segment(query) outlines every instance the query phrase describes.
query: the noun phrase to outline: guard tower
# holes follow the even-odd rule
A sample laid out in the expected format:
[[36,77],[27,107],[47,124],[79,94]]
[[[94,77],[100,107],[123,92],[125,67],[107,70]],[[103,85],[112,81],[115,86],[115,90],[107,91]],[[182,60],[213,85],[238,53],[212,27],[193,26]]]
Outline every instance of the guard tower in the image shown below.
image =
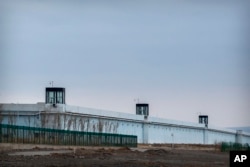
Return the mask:
[[206,127],[208,127],[208,115],[199,115],[199,123],[201,124],[205,124]]
[[48,87],[50,88],[46,88],[45,93],[46,94],[45,99],[45,103],[49,104],[53,104],[55,106],[57,104],[65,104],[65,88],[55,87]]
[[136,104],[136,113],[137,115],[141,115],[148,116],[149,114],[149,104],[143,103],[138,103],[140,104]]

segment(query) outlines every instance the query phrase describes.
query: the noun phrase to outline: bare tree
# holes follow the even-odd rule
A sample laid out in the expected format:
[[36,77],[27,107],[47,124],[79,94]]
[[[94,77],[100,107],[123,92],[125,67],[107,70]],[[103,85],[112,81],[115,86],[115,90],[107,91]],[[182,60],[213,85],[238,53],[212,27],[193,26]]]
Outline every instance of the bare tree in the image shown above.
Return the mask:
[[119,124],[116,120],[116,124],[115,122],[113,129],[113,133],[117,133],[119,125]]
[[30,127],[31,120],[31,116],[29,115],[28,115],[25,120],[27,126],[28,125]]
[[60,113],[56,113],[55,115],[54,113],[53,127],[55,129],[60,129],[61,127],[61,120]]
[[109,133],[112,133],[113,122],[109,122]]
[[43,112],[41,112],[41,127],[43,128],[47,128],[48,127],[49,119],[49,113],[45,111]]
[[69,118],[68,116],[67,123],[67,130],[70,130],[72,125],[72,116],[70,116]]
[[15,125],[16,124],[17,116],[15,113],[10,114],[12,113],[10,113],[8,117],[8,124],[13,125]]
[[64,112],[63,119],[63,130],[67,130],[66,129],[68,122],[68,117]]
[[98,130],[101,134],[103,131],[104,124],[103,119],[102,121],[99,117],[98,122]]
[[0,124],[1,124],[3,120],[3,116],[2,113],[3,113],[1,109],[1,104],[0,107]]
[[94,133],[96,129],[96,125],[94,124],[93,124],[93,131]]
[[85,125],[86,119],[83,117],[82,116],[79,120],[78,129],[80,131],[84,131],[85,129]]
[[73,124],[73,129],[74,131],[78,129],[76,129],[77,125],[77,121],[76,123],[77,119],[76,116],[73,116],[72,120]]
[[[40,113],[36,116],[36,120],[34,117],[34,127],[41,127],[41,120],[40,122],[41,118],[41,114]],[[39,120],[39,121],[38,122],[38,120]]]
[[90,122],[89,117],[86,121],[87,126],[86,130],[88,133],[90,125]]
[[[99,125],[101,125],[100,130],[102,127],[102,130],[105,129],[105,132],[110,133],[117,133],[119,125],[120,124],[116,121],[117,122],[110,121],[107,121],[103,122]],[[101,130],[100,132],[102,132]]]
[[112,122],[108,121],[105,121],[105,132],[110,133],[111,132]]

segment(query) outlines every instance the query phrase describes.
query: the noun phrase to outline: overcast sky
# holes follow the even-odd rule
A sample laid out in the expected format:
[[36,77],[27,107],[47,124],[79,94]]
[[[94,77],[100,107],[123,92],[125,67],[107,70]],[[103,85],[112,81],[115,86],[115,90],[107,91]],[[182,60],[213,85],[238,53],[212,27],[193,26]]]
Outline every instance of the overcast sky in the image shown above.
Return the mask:
[[193,122],[198,122],[198,114],[208,114],[210,124],[223,127],[242,126],[250,126],[250,94],[249,29],[250,3],[246,1],[206,1],[201,0],[169,1],[165,0],[111,1],[85,1],[75,0],[71,1],[27,0],[0,0],[0,103],[29,103],[44,102],[45,87],[50,86],[49,81],[54,81],[54,87],[66,87],[66,104],[104,109],[135,114],[135,98],[150,105],[150,116]]

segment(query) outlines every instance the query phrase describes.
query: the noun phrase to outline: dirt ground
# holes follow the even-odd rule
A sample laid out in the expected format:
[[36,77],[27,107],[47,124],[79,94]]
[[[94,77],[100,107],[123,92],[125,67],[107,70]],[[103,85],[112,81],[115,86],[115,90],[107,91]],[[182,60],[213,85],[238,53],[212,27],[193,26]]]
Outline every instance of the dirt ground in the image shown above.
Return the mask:
[[182,145],[171,147],[172,146],[156,145],[141,145],[136,148],[95,147],[86,147],[64,150],[55,150],[47,148],[42,148],[36,147],[32,149],[20,150],[1,150],[0,159],[0,166],[3,167],[17,166],[38,167],[110,167],[150,167],[229,167],[229,152],[220,152],[218,148],[213,146],[198,146]]

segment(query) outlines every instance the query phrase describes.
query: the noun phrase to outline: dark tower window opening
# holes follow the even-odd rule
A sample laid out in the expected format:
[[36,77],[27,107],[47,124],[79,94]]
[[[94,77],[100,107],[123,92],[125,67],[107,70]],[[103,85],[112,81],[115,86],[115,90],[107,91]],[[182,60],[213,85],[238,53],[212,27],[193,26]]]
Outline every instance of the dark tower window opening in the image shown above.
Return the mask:
[[51,104],[65,104],[65,88],[52,87],[50,88],[46,88],[46,97],[45,102]]

